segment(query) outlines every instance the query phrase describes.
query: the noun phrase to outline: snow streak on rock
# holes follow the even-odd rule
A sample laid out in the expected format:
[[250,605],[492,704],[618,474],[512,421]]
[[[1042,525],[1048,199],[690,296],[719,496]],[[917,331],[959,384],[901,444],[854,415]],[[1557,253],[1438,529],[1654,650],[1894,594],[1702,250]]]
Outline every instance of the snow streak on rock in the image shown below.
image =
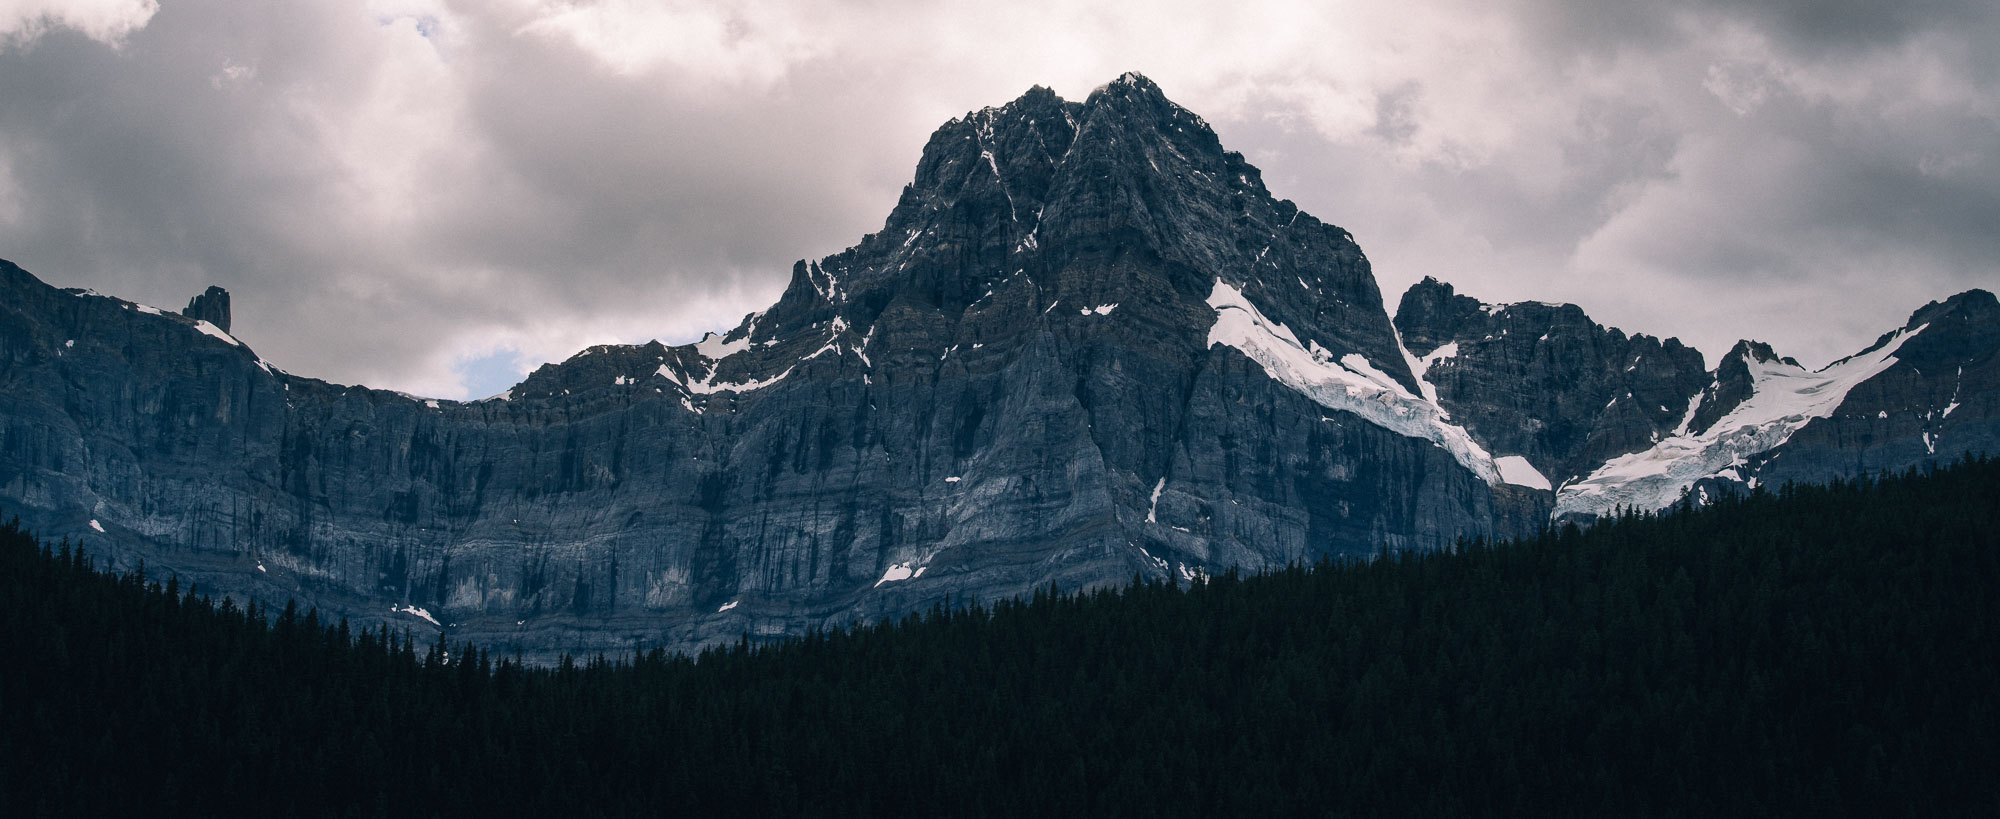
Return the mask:
[[[1705,477],[1734,478],[1749,459],[1781,446],[1810,421],[1831,415],[1852,388],[1891,367],[1896,361],[1894,354],[1905,341],[1926,329],[1926,325],[1899,332],[1876,349],[1833,364],[1815,373],[1783,360],[1763,360],[1746,353],[1743,360],[1752,375],[1752,395],[1700,434],[1683,433],[1664,439],[1651,448],[1611,460],[1581,480],[1559,490],[1554,514],[1606,515],[1622,507],[1654,511],[1678,502],[1681,493]],[[1700,404],[1690,404],[1690,417]]]
[[1261,366],[1270,377],[1331,409],[1348,411],[1398,434],[1432,441],[1489,484],[1512,483],[1487,451],[1477,444],[1464,429],[1449,422],[1447,414],[1437,405],[1410,392],[1357,354],[1349,354],[1336,361],[1315,342],[1303,344],[1288,328],[1265,317],[1237,288],[1218,279],[1207,302],[1218,313],[1207,342],[1236,348]]

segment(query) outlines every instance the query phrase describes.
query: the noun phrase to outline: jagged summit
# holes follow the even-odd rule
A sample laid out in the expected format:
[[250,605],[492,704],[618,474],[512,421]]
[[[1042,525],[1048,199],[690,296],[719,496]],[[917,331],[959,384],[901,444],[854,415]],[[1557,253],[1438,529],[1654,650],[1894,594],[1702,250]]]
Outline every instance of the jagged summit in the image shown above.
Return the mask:
[[1762,362],[1780,362],[1793,366],[1803,367],[1795,358],[1787,356],[1779,356],[1768,343],[1747,339],[1738,341],[1726,355],[1724,359],[1746,357],[1751,360]]
[[1701,353],[1672,338],[1663,340],[1597,324],[1576,305],[1541,302],[1488,303],[1457,293],[1452,285],[1427,276],[1404,293],[1396,315],[1396,326],[1442,406],[1497,455],[1520,454],[1556,484],[1580,476],[1610,457],[1643,448],[1671,433],[1706,379]]
[[[1420,390],[1399,349],[1366,258],[1345,230],[1321,222],[1265,190],[1257,169],[1223,146],[1205,120],[1168,100],[1156,84],[1130,73],[1074,103],[1039,85],[1006,105],[973,111],[940,127],[927,143],[913,178],[881,230],[839,254],[798,263],[778,304],[730,331],[730,337],[751,332],[754,343],[803,335],[850,350],[863,343],[885,310],[923,308],[951,322],[975,321],[999,303],[1023,308],[1017,330],[1062,318],[1050,305],[1128,305],[1135,320],[1185,326],[1186,344],[1201,343],[1181,312],[1198,311],[1218,280],[1239,288],[1279,323],[1320,344],[1332,358],[1359,354],[1405,391]],[[1129,261],[1162,266],[1143,280],[1131,277]],[[826,332],[837,317],[848,335],[834,340]]]
[[1097,87],[1093,93],[1100,92],[1117,87],[1123,87],[1133,89],[1143,93],[1150,93],[1164,99],[1164,95],[1153,81],[1138,71],[1127,71],[1108,83]]

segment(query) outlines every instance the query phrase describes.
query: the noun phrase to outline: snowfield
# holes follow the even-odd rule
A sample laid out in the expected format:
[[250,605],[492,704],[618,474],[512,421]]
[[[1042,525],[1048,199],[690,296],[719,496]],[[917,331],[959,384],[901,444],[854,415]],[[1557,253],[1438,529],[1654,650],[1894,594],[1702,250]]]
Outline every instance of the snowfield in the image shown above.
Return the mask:
[[[1698,434],[1689,432],[1689,421],[1683,420],[1679,434],[1662,440],[1650,449],[1613,459],[1586,477],[1557,491],[1556,517],[1576,513],[1607,515],[1622,507],[1654,512],[1678,501],[1682,492],[1704,477],[1741,479],[1735,470],[1750,458],[1780,446],[1811,420],[1831,415],[1853,387],[1893,366],[1899,346],[1929,325],[1899,332],[1875,350],[1837,362],[1815,373],[1782,361],[1761,361],[1746,353],[1743,358],[1752,376],[1752,395],[1708,429]],[[1699,394],[1687,409],[1690,421],[1700,405]]]

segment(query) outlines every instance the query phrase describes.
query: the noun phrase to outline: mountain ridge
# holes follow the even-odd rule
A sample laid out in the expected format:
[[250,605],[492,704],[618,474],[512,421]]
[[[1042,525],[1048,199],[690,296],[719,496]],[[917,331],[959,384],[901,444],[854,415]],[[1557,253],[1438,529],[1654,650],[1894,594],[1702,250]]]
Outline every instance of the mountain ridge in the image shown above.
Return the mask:
[[[460,403],[322,382],[273,369],[215,324],[78,291],[57,291],[10,264],[0,266],[1,498],[42,531],[71,532],[111,554],[268,599],[298,595],[359,620],[430,629],[540,657],[659,644],[683,647],[900,614],[949,600],[1209,573],[1533,533],[1559,511],[1585,518],[1605,511],[1562,492],[1610,463],[1676,438],[1714,374],[1691,348],[1595,324],[1575,305],[1482,305],[1431,279],[1407,291],[1392,322],[1366,257],[1348,232],[1269,194],[1254,168],[1145,77],[1128,74],[1074,103],[1039,88],[940,126],[882,229],[831,255],[799,262],[775,304],[693,344],[600,345],[541,368],[497,397]],[[1766,461],[1800,475],[1854,469],[1844,458],[1889,465],[1945,456],[1994,437],[1992,316],[1967,294],[1931,306],[1958,335],[1910,348],[1971,365],[1973,399],[1919,430],[1929,450],[1912,456],[1905,425],[1822,436],[1823,418],[1806,419]],[[188,312],[227,318],[225,292],[192,301]],[[1937,392],[1934,376],[1892,363],[1883,372]]]

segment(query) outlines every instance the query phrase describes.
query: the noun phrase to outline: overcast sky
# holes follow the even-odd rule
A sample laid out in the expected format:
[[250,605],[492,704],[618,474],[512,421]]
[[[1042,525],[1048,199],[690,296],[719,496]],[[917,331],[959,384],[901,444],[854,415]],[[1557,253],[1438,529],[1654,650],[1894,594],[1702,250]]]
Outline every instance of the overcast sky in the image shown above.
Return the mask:
[[1390,308],[1407,285],[1432,274],[1483,300],[1575,301],[1605,324],[1691,342],[1713,362],[1738,336],[1756,336],[1815,367],[1859,349],[1924,303],[1973,287],[2000,288],[2000,14],[1992,0],[1677,0],[1630,4],[1576,0],[1248,3],[865,2],[441,0],[0,0],[0,254],[46,279],[174,309],[210,283],[233,292],[236,336],[293,373],[446,397],[480,397],[594,342],[686,341],[773,302],[795,260],[832,254],[881,226],[930,132],[945,120],[1046,84],[1073,100],[1129,69],[1144,72],[1263,169],[1273,192],[1352,232],[1373,261]]

